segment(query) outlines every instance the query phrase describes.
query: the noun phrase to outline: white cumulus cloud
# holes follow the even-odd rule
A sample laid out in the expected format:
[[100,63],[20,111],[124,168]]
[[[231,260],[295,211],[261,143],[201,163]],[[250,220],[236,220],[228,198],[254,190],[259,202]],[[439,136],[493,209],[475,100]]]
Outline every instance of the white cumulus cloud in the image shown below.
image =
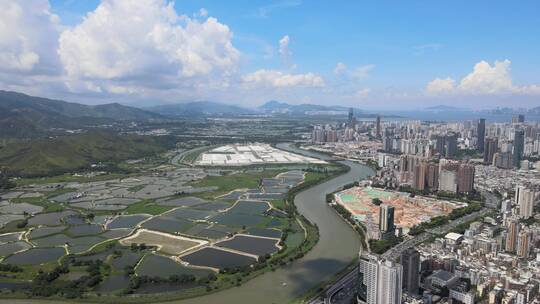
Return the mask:
[[289,49],[289,45],[290,39],[288,35],[284,35],[279,41],[279,52],[282,57],[287,57],[291,55],[291,51]]
[[299,74],[290,74],[279,71],[262,69],[243,76],[242,79],[244,83],[251,85],[280,88],[289,87],[323,87],[325,84],[322,77],[313,73]]
[[455,89],[455,80],[449,77],[445,78],[437,78],[428,83],[426,87],[426,93],[430,95],[436,95],[442,93],[452,93]]
[[104,0],[96,9],[85,17],[82,23],[63,32],[60,38],[59,54],[69,79],[76,82],[80,80],[91,81],[97,87],[106,89],[110,86],[112,92],[131,91],[119,88],[123,86],[130,87],[170,88],[179,85],[189,85],[189,81],[196,78],[199,82],[205,82],[204,78],[212,76],[225,77],[235,70],[239,61],[240,53],[232,44],[232,33],[229,28],[213,17],[202,21],[178,15],[174,9],[174,3],[161,0],[140,0],[134,1],[112,0]]
[[341,74],[346,71],[347,67],[343,62],[338,62],[335,67],[334,70],[333,70],[335,74]]
[[201,8],[199,11],[199,16],[203,17],[207,17],[208,16],[208,12],[205,8]]
[[49,4],[47,0],[30,0],[26,1],[0,1],[0,71],[14,73],[53,74],[59,72],[58,59],[56,52],[57,46],[57,40],[60,30],[58,17],[50,12]]
[[510,71],[511,61],[507,59],[502,61],[495,61],[493,65],[485,61],[481,61],[475,64],[472,72],[462,78],[459,83],[450,77],[444,78],[437,78],[428,83],[425,90],[428,95],[442,95],[449,94],[472,95],[519,94],[540,94],[540,86],[535,84],[526,86],[518,86],[513,83]]
[[510,71],[510,66],[511,62],[507,60],[502,61],[496,61],[492,67],[487,61],[481,61],[476,64],[472,72],[466,76],[460,81],[459,88],[461,91],[475,94],[489,94],[512,91],[513,87]]
[[358,79],[356,80],[361,80],[367,78],[372,70],[376,67],[375,66],[374,64],[367,64],[369,65],[364,65],[356,68],[352,73],[352,77]]

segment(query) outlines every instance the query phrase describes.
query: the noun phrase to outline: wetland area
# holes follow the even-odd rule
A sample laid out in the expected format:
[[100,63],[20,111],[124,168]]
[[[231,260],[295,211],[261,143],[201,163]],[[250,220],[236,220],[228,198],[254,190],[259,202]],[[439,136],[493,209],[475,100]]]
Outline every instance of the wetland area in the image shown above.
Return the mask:
[[[125,301],[145,302],[177,299],[177,303],[214,303],[219,298],[221,303],[240,303],[264,296],[263,303],[289,302],[299,298],[349,265],[357,256],[360,244],[357,236],[325,203],[325,195],[350,181],[364,178],[371,173],[369,168],[350,162],[327,162],[323,164],[276,164],[260,167],[210,168],[172,164],[153,168],[135,176],[117,177],[111,180],[62,182],[48,183],[46,179],[36,183],[25,183],[10,192],[2,194],[2,206],[7,207],[1,218],[0,252],[4,271],[0,271],[2,296],[14,298],[28,296],[55,299],[99,300],[114,303]],[[326,160],[325,156],[297,149],[289,145],[277,145],[280,149]],[[36,282],[36,276],[53,287],[46,290]],[[347,240],[336,244],[334,234],[340,235]]]

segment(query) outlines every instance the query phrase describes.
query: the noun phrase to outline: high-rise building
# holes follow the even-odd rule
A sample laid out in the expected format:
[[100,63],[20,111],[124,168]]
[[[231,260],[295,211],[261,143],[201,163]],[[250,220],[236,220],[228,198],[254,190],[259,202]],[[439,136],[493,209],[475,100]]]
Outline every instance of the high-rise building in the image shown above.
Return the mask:
[[425,189],[426,181],[427,164],[423,162],[416,164],[415,169],[414,167],[414,172],[413,179],[414,177],[413,184],[413,188],[417,190],[422,191]]
[[401,265],[388,261],[380,259],[376,256],[369,254],[363,254],[360,256],[359,267],[358,292],[357,297],[358,303],[365,304],[396,304],[401,303],[402,293],[402,274],[403,270]]
[[473,165],[465,164],[461,164],[459,167],[457,177],[457,191],[461,193],[471,193],[474,189],[474,182],[475,168]]
[[494,154],[493,161],[493,165],[497,166],[499,168],[507,169],[511,169],[513,166],[513,161],[512,154],[509,152],[498,152]]
[[394,228],[394,207],[386,204],[382,204],[379,208],[380,208],[379,217],[379,227],[380,231],[384,233],[389,232],[393,232]]
[[401,253],[400,261],[403,268],[403,289],[409,293],[414,294],[419,294],[419,283],[420,261],[420,255],[418,251],[413,248],[409,248]]
[[384,133],[383,140],[383,150],[386,152],[391,152],[394,150],[393,147],[394,136],[392,134],[387,128]]
[[358,303],[373,304],[377,304],[378,267],[378,262],[376,257],[369,255],[361,254],[359,261],[358,286],[357,291],[357,297]]
[[439,176],[439,190],[445,192],[449,192],[456,193],[457,191],[457,174],[455,171],[446,169],[447,168],[444,168],[440,171]]
[[445,148],[444,150],[445,144],[445,136],[441,135],[437,135],[435,138],[435,149],[438,154],[439,152],[439,155],[444,156],[445,152]]
[[508,252],[512,252],[512,253],[516,251],[517,240],[519,233],[520,226],[518,221],[514,220],[508,223],[506,240],[505,249]]
[[520,166],[520,162],[522,158],[524,150],[525,139],[524,136],[524,131],[521,129],[516,129],[514,133],[513,156],[513,165],[514,167],[519,168]]
[[522,231],[519,233],[518,242],[517,255],[523,258],[527,258],[529,255],[530,249],[530,245],[532,234],[528,231]]
[[454,157],[456,155],[457,151],[457,134],[453,133],[451,133],[446,135],[445,140],[445,157],[450,158]]
[[477,149],[479,152],[483,152],[484,150],[485,129],[485,119],[482,118],[478,120],[477,129]]
[[517,186],[515,194],[515,204],[519,206],[519,213],[520,217],[525,219],[529,218],[533,215],[533,211],[536,194],[536,192],[523,186]]
[[378,290],[378,304],[402,304],[402,274],[403,270],[401,265],[388,260],[387,260],[380,263],[379,269]]
[[349,107],[348,118],[348,122],[350,126],[352,124],[354,115],[354,111],[352,107],[350,109]]
[[431,190],[438,190],[439,186],[439,167],[437,164],[429,163],[427,166],[427,172],[426,176],[427,180],[427,187]]
[[525,119],[524,115],[522,114],[517,114],[519,115],[514,115],[512,118],[512,123],[515,124],[520,123],[524,123]]
[[378,115],[376,118],[376,137],[379,138],[381,137],[381,117]]
[[483,158],[484,162],[484,164],[493,164],[493,162],[494,156],[498,149],[498,140],[497,138],[489,137],[490,138],[486,138],[485,142]]

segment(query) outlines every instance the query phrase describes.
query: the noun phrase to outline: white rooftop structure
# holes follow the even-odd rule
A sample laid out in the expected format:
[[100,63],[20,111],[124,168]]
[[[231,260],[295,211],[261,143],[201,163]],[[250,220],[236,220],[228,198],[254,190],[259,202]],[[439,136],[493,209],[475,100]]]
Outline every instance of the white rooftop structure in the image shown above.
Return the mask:
[[284,164],[289,163],[317,163],[321,164],[326,162],[318,159],[297,154],[275,148],[268,144],[254,143],[256,144],[233,144],[217,147],[202,154],[195,163],[196,165],[207,166],[242,166],[255,164],[276,163]]

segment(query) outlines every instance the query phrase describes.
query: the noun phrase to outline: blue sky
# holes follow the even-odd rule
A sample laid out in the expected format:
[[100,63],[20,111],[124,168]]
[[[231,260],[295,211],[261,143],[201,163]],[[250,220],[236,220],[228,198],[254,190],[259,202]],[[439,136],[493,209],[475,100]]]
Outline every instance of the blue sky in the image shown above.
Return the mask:
[[[216,58],[205,57],[201,60],[216,61],[210,72],[185,73],[186,60],[176,57],[167,57],[166,62],[177,62],[183,75],[178,84],[150,65],[111,72],[111,77],[95,77],[99,71],[69,68],[69,64],[81,60],[71,48],[80,46],[85,31],[76,32],[76,28],[94,28],[94,43],[101,43],[98,31],[108,31],[84,21],[83,17],[105,4],[100,1],[51,0],[49,11],[59,18],[60,38],[65,30],[74,31],[60,42],[60,83],[52,83],[55,89],[45,88],[43,93],[93,103],[117,101],[128,103],[159,103],[206,99],[246,105],[256,105],[273,98],[293,103],[308,102],[324,104],[358,105],[368,108],[422,107],[444,103],[479,108],[502,106],[540,106],[540,1],[305,1],[295,0],[273,1],[174,1],[174,9],[178,16],[186,15],[190,20],[203,24],[213,17],[217,23],[227,27],[230,40],[224,39],[221,45],[213,45],[217,56],[227,57],[232,64],[225,65]],[[153,79],[154,73],[168,84],[163,86],[135,82],[133,78]],[[127,12],[128,8],[114,9],[114,3],[121,0],[107,0],[111,17],[114,13]],[[183,49],[182,42],[172,45],[166,45],[167,49]],[[169,23],[171,28],[185,26],[181,20]],[[169,2],[148,0],[154,5],[165,7]],[[229,41],[232,48],[226,53],[219,52]],[[25,89],[19,84],[4,84],[7,88]],[[105,56],[97,53],[96,60],[110,60]],[[99,88],[91,92],[83,90],[82,86]],[[280,40],[286,37],[286,41],[280,50]],[[206,32],[211,40],[218,36]],[[191,39],[199,39],[194,31]],[[131,48],[138,45],[130,40]],[[162,51],[162,46],[152,46]],[[135,69],[138,75],[130,74]],[[191,82],[196,88],[187,86]]]

